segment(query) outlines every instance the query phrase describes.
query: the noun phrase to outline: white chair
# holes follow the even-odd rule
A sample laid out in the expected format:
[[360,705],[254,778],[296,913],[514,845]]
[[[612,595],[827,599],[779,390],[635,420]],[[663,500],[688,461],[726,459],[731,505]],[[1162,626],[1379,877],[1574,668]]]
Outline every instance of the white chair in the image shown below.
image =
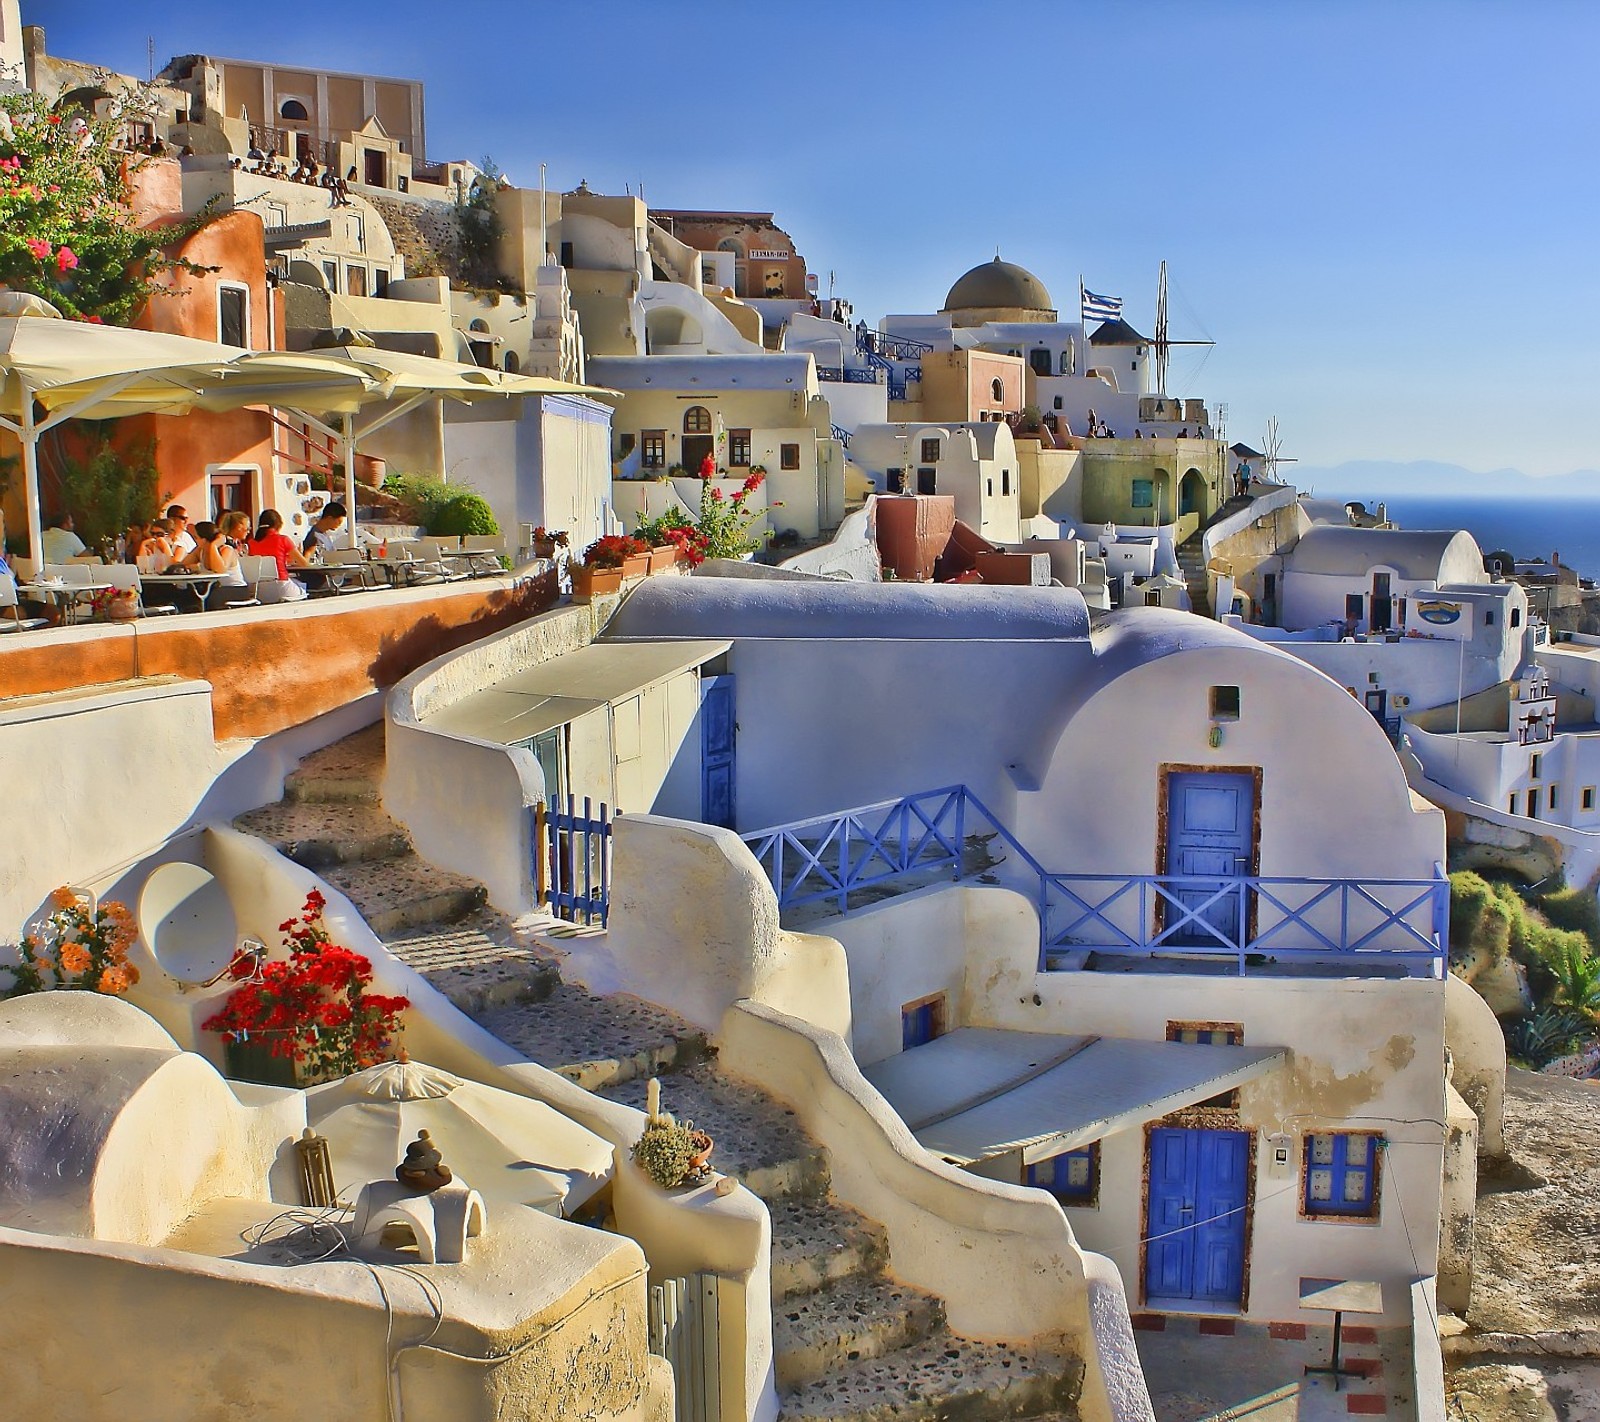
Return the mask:
[[241,566],[247,586],[261,605],[303,600],[306,595],[304,587],[293,579],[285,580],[279,578],[276,559],[268,556],[241,554]]
[[104,559],[98,554],[85,553],[69,557],[67,561],[70,564],[82,564],[97,567],[104,566]]
[[494,575],[503,571],[502,559],[508,556],[507,542],[503,534],[488,535],[468,535],[463,538],[462,548],[469,568],[474,575]]
[[422,547],[426,560],[438,569],[440,576],[447,580],[459,580],[468,576],[462,557],[462,552],[459,539],[430,537],[422,540]]
[[140,616],[173,614],[177,611],[176,605],[170,604],[151,607],[145,605],[141,578],[137,568],[128,564],[112,564],[99,570],[100,580],[109,583],[116,589],[123,591],[131,590],[135,595],[135,605]]
[[15,578],[21,582],[29,582],[33,580],[38,567],[37,563],[33,558],[17,555],[9,559]]
[[329,575],[328,582],[339,592],[350,592],[364,590],[374,586],[372,570],[362,550],[345,548],[333,550],[325,555],[324,562],[327,567],[347,567],[353,569],[353,576],[335,579],[337,575]]
[[48,620],[44,618],[23,618],[21,611],[16,581],[10,574],[0,573],[0,612],[10,609],[10,620],[0,619],[0,632],[14,632],[48,626]]

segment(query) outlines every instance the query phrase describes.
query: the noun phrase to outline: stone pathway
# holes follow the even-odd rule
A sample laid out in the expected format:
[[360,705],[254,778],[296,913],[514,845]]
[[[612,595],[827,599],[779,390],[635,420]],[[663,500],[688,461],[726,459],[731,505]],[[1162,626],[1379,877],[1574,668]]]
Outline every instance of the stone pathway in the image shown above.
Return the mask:
[[286,781],[284,800],[238,817],[236,827],[264,838],[344,891],[387,947],[490,1031],[526,1056],[611,1100],[642,1107],[649,1076],[661,1077],[664,1106],[714,1135],[716,1168],[738,1178],[767,1202],[771,1214],[774,1341],[782,1417],[828,1422],[905,1422],[909,1419],[1034,1419],[1038,1422],[1074,1422],[1083,1369],[1080,1360],[1035,1349],[974,1342],[949,1332],[940,1300],[892,1279],[884,1230],[832,1196],[826,1155],[787,1107],[719,1069],[704,1034],[670,1012],[628,995],[598,997],[565,982],[541,936],[560,940],[567,928],[515,923],[485,905],[483,886],[432,866],[414,853],[402,829],[382,811],[383,739],[379,725],[308,756]]

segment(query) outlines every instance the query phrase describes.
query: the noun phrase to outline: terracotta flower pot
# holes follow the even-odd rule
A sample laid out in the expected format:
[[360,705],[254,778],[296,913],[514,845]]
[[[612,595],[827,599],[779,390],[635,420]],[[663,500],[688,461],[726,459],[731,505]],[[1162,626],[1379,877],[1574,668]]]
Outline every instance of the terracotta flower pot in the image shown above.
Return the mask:
[[692,1177],[700,1173],[707,1166],[714,1147],[714,1139],[707,1133],[700,1130],[694,1130],[693,1135],[697,1152],[691,1157],[687,1169],[687,1176]]
[[651,555],[647,552],[640,554],[625,557],[622,568],[622,573],[625,578],[635,578],[647,576],[651,570]]
[[574,602],[589,603],[594,597],[619,592],[623,579],[623,569],[614,567],[592,567],[582,564],[575,564],[571,570],[572,585]]
[[536,557],[546,559],[555,559],[557,545],[553,539],[539,539],[534,541],[533,550]]
[[649,555],[649,572],[653,574],[670,570],[675,566],[677,559],[677,548],[670,544],[665,546],[652,548]]

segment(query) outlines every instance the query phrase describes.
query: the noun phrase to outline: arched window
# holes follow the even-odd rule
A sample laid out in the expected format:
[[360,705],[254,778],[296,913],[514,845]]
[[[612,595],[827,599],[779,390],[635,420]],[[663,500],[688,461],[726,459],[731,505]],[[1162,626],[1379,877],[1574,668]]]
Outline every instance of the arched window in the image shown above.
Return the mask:
[[731,237],[720,240],[717,246],[717,250],[731,252],[742,258],[744,254],[743,244],[736,239]]
[[507,373],[518,374],[520,367],[519,359],[515,352],[507,351],[503,358],[503,368]]
[[1004,382],[999,378],[995,378],[992,382],[992,399],[996,402],[1002,402],[1004,399]]
[[298,99],[287,99],[281,104],[279,112],[281,117],[287,119],[295,121],[308,121],[309,115],[306,105]]
[[709,411],[704,406],[693,406],[686,410],[683,421],[683,433],[688,434],[702,435],[712,433],[712,423]]

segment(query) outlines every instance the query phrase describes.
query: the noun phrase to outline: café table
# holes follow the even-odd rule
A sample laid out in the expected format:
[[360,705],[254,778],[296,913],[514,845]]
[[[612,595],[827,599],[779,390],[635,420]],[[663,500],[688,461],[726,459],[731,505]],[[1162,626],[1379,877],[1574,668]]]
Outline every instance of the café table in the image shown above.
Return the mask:
[[167,586],[175,589],[190,588],[195,592],[204,610],[210,611],[210,601],[226,574],[190,570],[169,570],[159,574],[141,574],[141,583],[145,588]]

